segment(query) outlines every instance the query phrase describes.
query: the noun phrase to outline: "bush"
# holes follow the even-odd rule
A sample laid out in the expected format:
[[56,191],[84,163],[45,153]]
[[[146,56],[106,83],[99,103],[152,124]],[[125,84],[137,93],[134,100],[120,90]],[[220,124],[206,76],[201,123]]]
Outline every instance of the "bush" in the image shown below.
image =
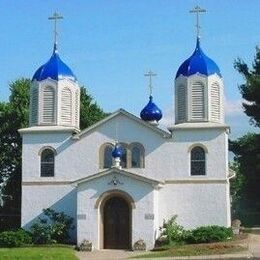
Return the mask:
[[7,231],[0,233],[0,247],[18,247],[23,245],[27,245],[32,243],[32,237],[30,233],[22,229],[20,229],[16,231]]
[[213,225],[211,226],[205,226],[199,227],[191,231],[191,234],[186,239],[187,242],[192,243],[205,243],[218,242],[225,241],[233,237],[233,235],[232,228],[228,228],[220,226]]
[[33,241],[36,244],[40,244],[61,243],[67,243],[69,239],[69,230],[75,228],[72,226],[73,220],[74,219],[62,212],[57,212],[53,210],[48,208],[43,210],[44,214],[47,217],[43,218],[39,218],[39,222],[32,225],[31,230]]
[[172,218],[167,221],[164,220],[163,225],[164,226],[160,227],[161,235],[160,239],[157,241],[163,241],[167,244],[172,244],[172,242],[180,242],[185,240],[187,235],[188,235],[189,231],[184,230],[184,228],[180,225],[178,225],[176,221],[177,217],[177,215],[174,215]]

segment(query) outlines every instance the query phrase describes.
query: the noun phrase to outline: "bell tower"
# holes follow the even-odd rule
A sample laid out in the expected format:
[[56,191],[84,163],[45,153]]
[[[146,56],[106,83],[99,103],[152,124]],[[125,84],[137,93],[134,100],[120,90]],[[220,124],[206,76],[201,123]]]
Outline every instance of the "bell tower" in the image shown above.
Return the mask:
[[80,90],[77,79],[70,68],[62,61],[58,53],[57,34],[57,20],[64,18],[55,12],[49,19],[54,21],[54,46],[52,55],[48,61],[37,69],[33,77],[30,92],[30,127],[35,126],[58,126],[79,129],[79,120],[80,98]]
[[206,55],[204,53],[201,48],[200,35],[199,14],[207,11],[197,6],[189,12],[196,13],[197,19],[196,27],[197,29],[197,38],[196,47],[192,55],[182,63],[177,72],[175,79],[175,124],[199,122],[209,122],[213,123],[224,124],[224,105],[223,80],[219,68],[215,62]]

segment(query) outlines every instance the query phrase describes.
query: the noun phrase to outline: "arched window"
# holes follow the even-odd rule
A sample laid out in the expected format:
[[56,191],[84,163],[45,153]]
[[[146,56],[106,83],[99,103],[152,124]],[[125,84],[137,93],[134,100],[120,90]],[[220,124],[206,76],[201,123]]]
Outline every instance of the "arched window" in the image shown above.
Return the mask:
[[206,170],[205,152],[203,148],[198,146],[192,148],[191,153],[191,175],[204,175],[206,174]]
[[54,169],[55,157],[55,153],[52,149],[48,148],[45,148],[41,153],[41,177],[53,177],[54,175]]
[[128,158],[127,149],[127,145],[123,143],[121,143],[119,144],[122,150],[122,156],[120,164],[122,168],[128,168]]
[[144,148],[141,144],[137,143],[134,143],[130,145],[131,159],[131,163],[130,167],[135,168],[144,168]]
[[190,155],[191,160],[191,164],[190,162],[191,168],[191,175],[205,175],[206,173],[206,162],[205,153],[204,149],[198,146],[192,148],[191,153],[191,157]]
[[204,85],[200,82],[196,82],[192,84],[191,103],[191,116],[192,120],[198,120],[198,121],[206,119],[205,118],[205,106],[204,89]]
[[43,123],[50,124],[54,123],[55,119],[55,92],[54,88],[50,86],[46,86],[43,91],[43,113],[42,117]]
[[112,153],[113,147],[110,145],[106,145],[104,149],[103,164],[103,168],[111,168],[111,167],[113,163],[112,157]]

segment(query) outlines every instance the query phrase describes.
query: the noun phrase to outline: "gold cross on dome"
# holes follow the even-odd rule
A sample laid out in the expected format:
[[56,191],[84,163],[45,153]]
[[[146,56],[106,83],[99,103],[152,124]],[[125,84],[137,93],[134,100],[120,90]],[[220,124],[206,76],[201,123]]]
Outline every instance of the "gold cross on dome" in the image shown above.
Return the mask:
[[153,72],[151,70],[149,71],[148,72],[144,74],[144,76],[149,77],[149,83],[150,97],[152,94],[152,87],[153,89],[152,84],[152,77],[157,75],[157,74]]
[[53,12],[55,13],[50,17],[47,18],[50,20],[54,20],[54,43],[57,44],[57,38],[58,34],[57,29],[57,21],[64,18],[62,17],[64,16],[59,15],[57,12]]
[[195,6],[191,11],[190,9],[190,13],[196,13],[196,23],[195,27],[197,28],[197,36],[199,39],[200,35],[200,28],[201,28],[199,24],[199,14],[202,13],[206,12],[206,10],[201,8],[197,5],[198,6]]

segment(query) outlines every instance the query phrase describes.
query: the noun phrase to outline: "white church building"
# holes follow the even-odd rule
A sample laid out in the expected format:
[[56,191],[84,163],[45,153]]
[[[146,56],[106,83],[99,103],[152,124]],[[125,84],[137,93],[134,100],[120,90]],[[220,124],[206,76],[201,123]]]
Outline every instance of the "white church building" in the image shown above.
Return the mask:
[[174,215],[178,215],[177,222],[188,229],[204,225],[213,225],[230,226],[230,202],[228,158],[228,139],[229,127],[224,123],[223,79],[216,63],[203,53],[198,36],[195,49],[191,56],[182,63],[177,71],[175,79],[175,124],[168,127],[168,131],[160,128],[159,121],[162,117],[162,112],[155,104],[152,96],[138,117],[120,108],[102,120],[86,129],[80,129],[80,90],[77,79],[70,68],[60,59],[56,43],[51,58],[36,71],[32,79],[30,94],[30,124],[28,128],[18,130],[23,137],[22,160],[22,227],[29,228],[42,214],[42,209],[49,208],[73,216],[75,228],[71,235],[72,240],[79,244],[85,239],[92,242],[94,249],[112,248],[131,249],[136,241],[143,239],[148,249],[153,247],[164,219],[168,220]]

